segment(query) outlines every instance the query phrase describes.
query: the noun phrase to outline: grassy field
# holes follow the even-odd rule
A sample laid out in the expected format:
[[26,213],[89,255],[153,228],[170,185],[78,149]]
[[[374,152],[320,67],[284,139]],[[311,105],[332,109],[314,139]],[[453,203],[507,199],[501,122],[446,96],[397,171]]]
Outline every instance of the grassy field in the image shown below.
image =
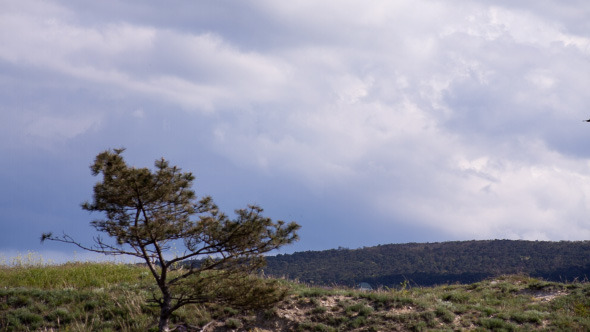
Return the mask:
[[[285,281],[291,289],[291,295],[273,309],[260,312],[241,312],[231,307],[215,306],[204,307],[187,306],[177,311],[173,321],[178,330],[199,331],[205,326],[205,331],[453,331],[467,330],[516,331],[546,330],[551,331],[590,331],[590,283],[562,283],[548,282],[523,276],[505,276],[469,285],[448,285],[436,287],[401,287],[364,292],[357,290],[316,288]],[[27,264],[13,264],[0,267],[0,331],[148,331],[156,326],[158,309],[147,303],[153,289],[152,278],[144,268],[130,265],[109,263],[70,263],[62,265]]]

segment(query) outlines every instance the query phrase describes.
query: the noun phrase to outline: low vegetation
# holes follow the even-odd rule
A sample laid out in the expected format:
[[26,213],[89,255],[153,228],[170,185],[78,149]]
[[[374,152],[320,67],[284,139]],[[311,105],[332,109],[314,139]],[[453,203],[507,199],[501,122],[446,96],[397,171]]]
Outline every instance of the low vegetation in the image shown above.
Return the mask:
[[[489,279],[468,285],[455,284],[432,287],[407,287],[407,284],[370,291],[363,291],[346,288],[331,288],[315,287],[283,280],[277,280],[290,294],[272,309],[249,311],[221,304],[199,305],[186,305],[174,313],[170,324],[178,331],[435,331],[461,330],[524,331],[538,330],[559,331],[579,331],[590,330],[590,284],[578,282],[566,283],[551,282],[519,275],[513,275]],[[22,264],[0,266],[0,331],[157,331],[159,308],[148,303],[154,287],[147,268],[133,265],[106,263],[70,263],[62,265]]]

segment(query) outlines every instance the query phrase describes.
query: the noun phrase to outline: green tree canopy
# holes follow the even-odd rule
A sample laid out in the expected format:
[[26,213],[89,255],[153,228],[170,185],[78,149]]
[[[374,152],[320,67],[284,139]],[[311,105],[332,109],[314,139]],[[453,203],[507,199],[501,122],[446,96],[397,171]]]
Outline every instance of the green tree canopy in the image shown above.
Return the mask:
[[[114,240],[109,241],[98,235],[93,246],[83,245],[66,234],[59,236],[48,233],[42,234],[42,241],[51,240],[74,244],[83,249],[109,255],[125,255],[137,257],[146,263],[157,284],[159,291],[153,299],[160,307],[159,331],[168,331],[171,313],[187,303],[204,303],[212,301],[222,301],[246,305],[262,305],[272,302],[274,291],[271,282],[257,281],[248,275],[263,266],[265,261],[262,255],[298,239],[296,231],[301,227],[294,222],[273,221],[262,215],[263,209],[255,204],[235,211],[236,217],[232,219],[220,211],[209,196],[198,199],[191,187],[195,178],[191,173],[185,172],[163,159],[157,160],[153,171],[146,168],[136,168],[128,166],[121,155],[125,149],[116,149],[98,154],[91,168],[93,176],[102,175],[102,180],[94,186],[93,201],[81,204],[84,210],[102,213],[105,218],[93,220],[91,224],[96,230]],[[192,264],[184,268],[175,270],[178,264],[189,259],[198,260],[200,264]],[[172,253],[174,247],[182,242],[181,252]]]

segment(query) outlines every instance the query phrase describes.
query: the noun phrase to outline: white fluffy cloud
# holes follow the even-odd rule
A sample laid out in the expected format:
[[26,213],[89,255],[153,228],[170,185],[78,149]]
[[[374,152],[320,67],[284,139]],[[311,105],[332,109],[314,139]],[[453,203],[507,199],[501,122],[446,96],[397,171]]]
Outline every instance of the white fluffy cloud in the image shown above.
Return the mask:
[[190,110],[210,111],[221,107],[236,106],[245,103],[271,101],[281,97],[280,91],[276,91],[275,87],[284,83],[289,66],[274,57],[240,50],[225,41],[213,32],[188,33],[120,22],[105,22],[96,26],[86,26],[65,9],[51,7],[46,14],[29,9],[40,4],[35,1],[24,1],[21,8],[12,8],[0,15],[0,30],[4,32],[0,37],[4,46],[0,51],[0,59],[16,66],[28,66],[41,68],[82,80],[107,86],[114,91],[138,95],[144,98],[161,99]]
[[[575,82],[587,82],[584,72],[590,68],[584,60],[588,55],[588,37],[569,33],[563,23],[527,11],[475,5],[458,12],[440,3],[424,10],[379,2],[380,9],[355,3],[338,11],[325,22],[320,10],[310,14],[309,7],[314,5],[275,5],[280,17],[288,22],[307,21],[306,28],[319,31],[320,45],[305,45],[286,51],[300,81],[318,89],[320,95],[300,89],[304,107],[292,106],[281,122],[272,122],[270,131],[251,130],[233,131],[237,126],[225,124],[220,127],[221,146],[239,161],[250,160],[254,166],[297,173],[312,184],[331,182],[338,189],[345,183],[354,184],[350,191],[370,202],[397,223],[401,219],[427,226],[461,238],[504,237],[534,239],[584,239],[590,235],[584,216],[588,214],[588,165],[585,159],[565,154],[551,147],[558,130],[555,125],[567,125],[578,131],[585,111],[580,106],[586,98]],[[570,67],[572,57],[583,69]],[[404,10],[406,15],[402,22],[396,21]],[[314,101],[309,108],[306,98]]]
[[[169,14],[159,16],[157,4],[148,5],[116,4],[107,1],[95,7],[96,16],[64,3],[24,1],[7,5],[0,15],[0,63],[3,67],[37,72],[44,78],[61,77],[50,81],[51,89],[67,92],[71,85],[85,85],[93,113],[62,110],[48,98],[47,105],[24,111],[29,120],[20,117],[15,103],[2,106],[23,129],[47,140],[78,138],[114,118],[111,103],[129,103],[129,115],[147,123],[155,112],[166,114],[177,108],[195,115],[204,124],[209,149],[245,170],[289,178],[328,195],[353,197],[360,210],[371,211],[375,224],[392,233],[398,224],[417,225],[449,239],[472,238],[581,239],[589,237],[590,166],[584,140],[589,138],[588,129],[580,120],[587,116],[590,57],[590,39],[580,13],[588,13],[590,5],[551,1],[551,12],[540,4],[504,4],[500,1],[347,1],[247,2],[243,17],[223,5],[173,4]],[[10,84],[17,79],[7,70],[0,83]],[[338,221],[323,221],[328,228]]]

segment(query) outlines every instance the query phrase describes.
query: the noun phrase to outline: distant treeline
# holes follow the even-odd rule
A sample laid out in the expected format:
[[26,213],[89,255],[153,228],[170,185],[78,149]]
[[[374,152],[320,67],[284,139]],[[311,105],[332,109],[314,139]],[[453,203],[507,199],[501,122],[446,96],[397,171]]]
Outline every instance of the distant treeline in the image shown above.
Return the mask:
[[344,248],[322,251],[308,251],[267,257],[268,266],[263,269],[266,275],[288,278],[315,285],[333,285],[354,286],[361,282],[367,282],[375,286],[394,287],[407,280],[411,286],[428,286],[450,283],[471,283],[495,276],[507,274],[522,274],[554,281],[577,281],[587,280],[590,276],[590,241],[562,242],[507,240],[487,240],[485,241],[464,241],[433,243],[415,243],[382,245],[353,250]]

